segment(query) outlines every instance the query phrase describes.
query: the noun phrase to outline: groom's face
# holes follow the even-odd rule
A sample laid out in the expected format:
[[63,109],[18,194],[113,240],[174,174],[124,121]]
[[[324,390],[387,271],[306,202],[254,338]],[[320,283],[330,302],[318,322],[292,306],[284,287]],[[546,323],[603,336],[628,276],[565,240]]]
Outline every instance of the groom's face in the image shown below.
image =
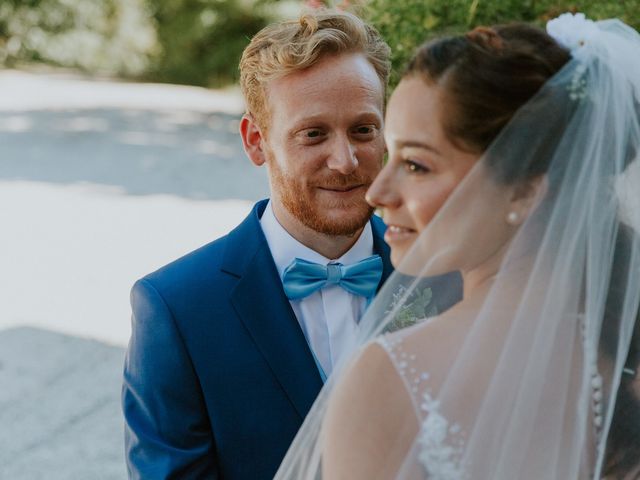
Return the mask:
[[382,166],[384,143],[382,133],[384,88],[373,67],[362,54],[343,54],[325,58],[315,65],[305,70],[296,72],[270,82],[267,91],[269,126],[263,137],[263,148],[269,173],[274,211],[290,216],[306,228],[329,235],[350,235],[358,232],[370,218],[372,210],[365,200],[365,193]]

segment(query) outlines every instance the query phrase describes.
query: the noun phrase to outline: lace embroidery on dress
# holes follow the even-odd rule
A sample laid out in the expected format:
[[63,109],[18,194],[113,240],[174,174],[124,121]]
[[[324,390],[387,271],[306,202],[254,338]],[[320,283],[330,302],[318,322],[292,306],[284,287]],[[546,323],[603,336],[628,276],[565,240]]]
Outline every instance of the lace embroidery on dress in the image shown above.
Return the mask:
[[462,457],[464,445],[464,439],[462,430],[459,425],[450,423],[439,411],[439,402],[432,398],[428,391],[424,391],[422,408],[426,416],[422,423],[417,442],[420,446],[419,459],[427,474],[427,478],[435,480],[462,480],[470,478],[464,470],[462,463]]
[[415,366],[416,355],[405,352],[403,348],[403,338],[400,333],[387,333],[377,338],[376,342],[386,351],[404,384],[409,394],[415,410],[416,415],[420,420],[424,419],[421,410],[419,397],[422,389],[422,383],[428,379],[429,375],[425,372],[419,374]]
[[451,424],[440,411],[439,402],[434,399],[427,383],[430,375],[426,372],[419,372],[415,365],[416,355],[405,352],[403,346],[403,335],[399,333],[389,333],[378,338],[376,342],[385,349],[409,392],[421,424],[417,439],[419,447],[418,460],[425,472],[425,477],[431,480],[463,480],[470,478],[463,468],[462,463],[462,457],[464,445],[464,432],[458,424]]

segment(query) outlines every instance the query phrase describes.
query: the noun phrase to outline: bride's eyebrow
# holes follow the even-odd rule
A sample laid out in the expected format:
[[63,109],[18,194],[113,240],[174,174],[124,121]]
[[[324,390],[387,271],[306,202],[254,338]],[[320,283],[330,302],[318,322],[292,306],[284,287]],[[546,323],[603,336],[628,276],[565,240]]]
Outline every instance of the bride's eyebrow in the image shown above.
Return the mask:
[[440,156],[442,155],[438,149],[427,143],[418,141],[403,141],[401,140],[396,143],[399,148],[418,148],[422,149],[427,150]]

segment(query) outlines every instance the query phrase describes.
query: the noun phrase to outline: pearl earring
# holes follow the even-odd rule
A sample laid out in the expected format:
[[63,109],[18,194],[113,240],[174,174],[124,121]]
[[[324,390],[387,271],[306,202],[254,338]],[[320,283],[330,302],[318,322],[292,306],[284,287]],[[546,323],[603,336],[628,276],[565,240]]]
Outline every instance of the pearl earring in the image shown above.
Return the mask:
[[507,223],[511,225],[515,225],[518,223],[519,217],[518,213],[514,211],[510,211],[512,212],[509,212],[506,219]]

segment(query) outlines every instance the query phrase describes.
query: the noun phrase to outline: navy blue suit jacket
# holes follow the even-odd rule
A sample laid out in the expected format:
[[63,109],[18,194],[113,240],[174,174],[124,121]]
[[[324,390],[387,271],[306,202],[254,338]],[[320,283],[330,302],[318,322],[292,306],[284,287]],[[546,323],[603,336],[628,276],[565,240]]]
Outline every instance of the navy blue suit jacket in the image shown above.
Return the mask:
[[[267,201],[258,202],[248,217],[232,232],[139,280],[132,289],[133,328],[125,364],[122,406],[126,422],[126,458],[131,478],[158,479],[170,478],[195,479],[259,480],[272,478],[322,386],[322,381],[303,333],[284,293],[277,270],[259,223]],[[374,249],[384,260],[384,279],[392,272],[387,245],[383,242],[384,224],[375,216],[372,220]]]

